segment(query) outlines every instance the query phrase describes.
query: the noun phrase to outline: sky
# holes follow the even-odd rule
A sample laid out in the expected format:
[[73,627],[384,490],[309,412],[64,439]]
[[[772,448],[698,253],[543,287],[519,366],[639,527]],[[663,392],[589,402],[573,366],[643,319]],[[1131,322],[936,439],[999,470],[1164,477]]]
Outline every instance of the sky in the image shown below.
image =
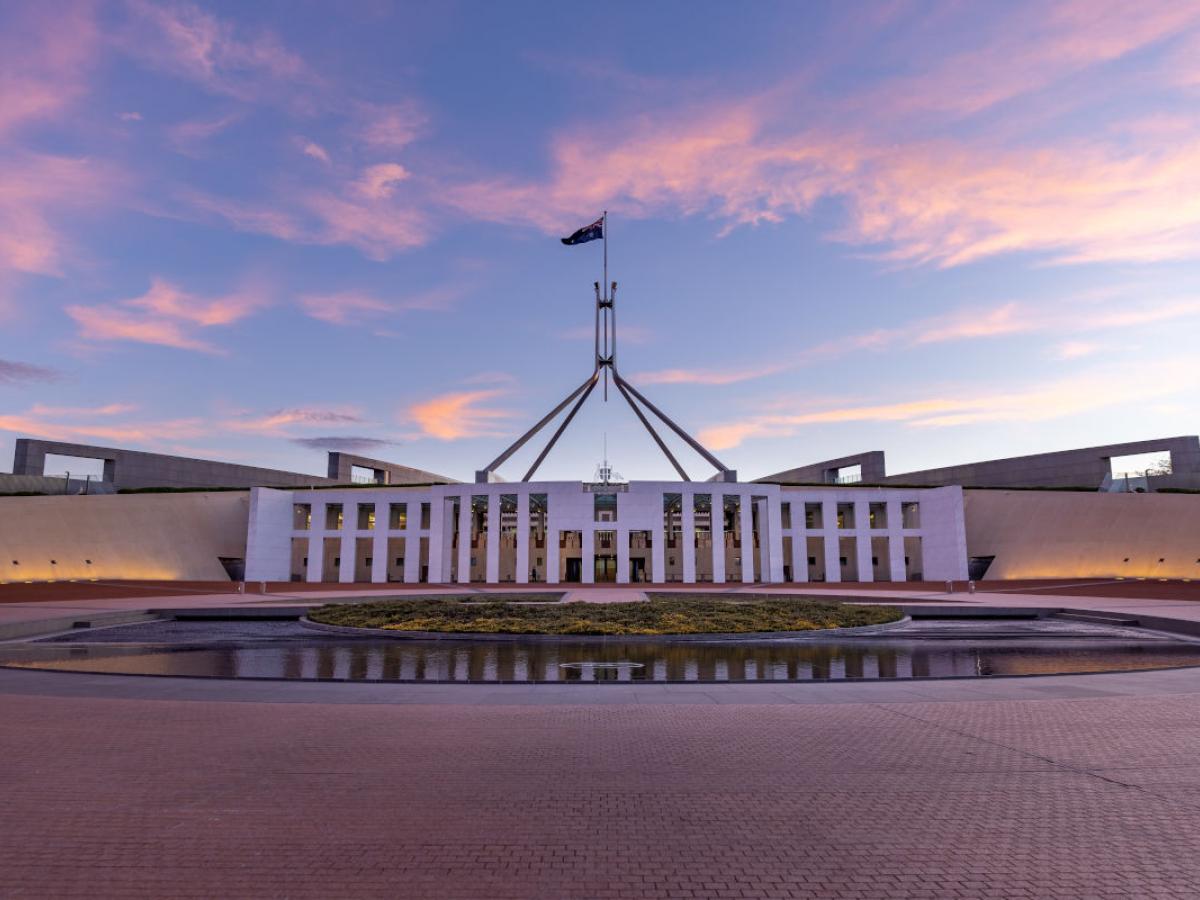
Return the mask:
[[[886,450],[889,472],[1200,431],[1200,2],[1114,2],[640,3],[327,3],[13,2],[0,5],[0,470],[21,436],[141,449],[323,474],[326,449],[344,450],[468,479],[591,373],[592,283],[601,277],[601,243],[565,247],[558,240],[609,210],[609,277],[619,282],[620,372],[745,479],[862,450]],[[594,395],[539,472],[539,478],[588,479],[604,452],[625,478],[675,478],[627,406]],[[532,443],[500,471],[518,480],[539,448]],[[712,470],[686,447],[679,456],[695,479]]]

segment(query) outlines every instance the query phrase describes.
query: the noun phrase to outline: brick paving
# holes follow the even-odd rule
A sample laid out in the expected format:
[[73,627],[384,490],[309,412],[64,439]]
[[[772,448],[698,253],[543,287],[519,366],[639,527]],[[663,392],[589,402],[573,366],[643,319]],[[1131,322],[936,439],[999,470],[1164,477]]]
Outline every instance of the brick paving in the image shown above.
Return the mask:
[[[585,695],[479,692],[473,705],[410,703],[419,688],[404,690],[405,703],[245,702],[103,697],[114,679],[27,675],[20,683],[83,686],[96,697],[0,690],[0,897],[199,897],[660,898],[1089,897],[1200,896],[1200,692],[1060,699],[888,702],[889,691],[871,687],[879,702],[635,705],[613,689]],[[152,697],[168,681],[125,679]],[[1157,675],[1103,677],[1152,686]],[[604,703],[562,701],[563,696],[604,697]],[[221,697],[220,683],[200,686],[206,696]],[[1081,684],[1070,679],[1037,679],[1038,684]]]

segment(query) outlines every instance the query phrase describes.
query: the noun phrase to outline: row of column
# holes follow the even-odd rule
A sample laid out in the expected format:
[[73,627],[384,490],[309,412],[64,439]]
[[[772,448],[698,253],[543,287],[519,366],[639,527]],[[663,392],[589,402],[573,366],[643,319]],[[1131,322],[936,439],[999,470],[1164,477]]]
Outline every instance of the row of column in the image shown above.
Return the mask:
[[783,534],[792,538],[792,581],[803,583],[808,581],[808,563],[807,540],[810,536],[823,538],[825,580],[829,582],[841,582],[840,538],[854,537],[858,581],[871,582],[875,580],[871,542],[876,537],[888,539],[889,561],[889,581],[902,582],[907,580],[904,546],[904,536],[920,536],[920,529],[904,529],[891,524],[901,522],[901,500],[886,500],[888,528],[882,529],[869,529],[869,510],[871,501],[854,501],[854,523],[864,522],[868,524],[866,529],[839,530],[836,526],[837,503],[849,501],[822,500],[822,529],[808,529],[803,527],[805,502],[811,503],[816,501],[791,501],[792,528],[783,530]]

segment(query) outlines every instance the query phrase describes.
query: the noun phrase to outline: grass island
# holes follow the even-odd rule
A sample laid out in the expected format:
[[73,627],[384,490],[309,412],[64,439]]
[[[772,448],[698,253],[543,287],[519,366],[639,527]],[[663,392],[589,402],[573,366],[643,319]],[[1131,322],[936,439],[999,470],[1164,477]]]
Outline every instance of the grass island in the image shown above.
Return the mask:
[[859,605],[825,599],[763,595],[701,595],[651,595],[646,602],[597,604],[582,602],[528,605],[508,599],[483,602],[454,598],[394,600],[346,604],[330,604],[310,610],[307,618],[320,624],[410,632],[537,634],[560,635],[628,635],[719,634],[804,631],[885,624],[902,619],[902,612],[893,606]]

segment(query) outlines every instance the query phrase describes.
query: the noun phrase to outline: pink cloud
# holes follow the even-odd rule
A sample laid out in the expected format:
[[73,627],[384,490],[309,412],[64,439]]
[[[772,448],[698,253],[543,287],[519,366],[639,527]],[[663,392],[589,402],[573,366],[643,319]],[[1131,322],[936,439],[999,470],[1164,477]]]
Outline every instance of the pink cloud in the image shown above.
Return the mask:
[[357,108],[358,125],[357,137],[369,147],[376,150],[387,151],[403,148],[414,141],[424,130],[427,124],[427,117],[415,101],[410,100],[402,103],[387,105],[360,103]]
[[242,231],[267,234],[283,240],[306,244],[327,245],[347,244],[356,248],[370,259],[384,261],[399,252],[424,245],[429,240],[430,226],[428,215],[414,203],[402,203],[390,196],[393,180],[383,186],[381,197],[364,197],[358,189],[358,182],[350,182],[343,186],[343,191],[300,189],[277,202],[251,203],[193,192],[181,195],[184,202],[195,209],[218,216]]
[[32,411],[10,415],[0,414],[0,431],[8,432],[51,440],[64,440],[105,441],[117,443],[137,443],[157,445],[165,441],[203,437],[210,435],[211,424],[197,418],[154,420],[116,424],[79,422],[72,416],[70,422],[57,422],[43,414]]
[[806,426],[869,422],[900,423],[910,427],[950,427],[992,422],[1040,422],[1135,403],[1141,404],[1181,394],[1190,396],[1200,385],[1200,363],[1193,358],[1175,358],[1129,367],[1100,368],[1027,387],[994,387],[990,389],[976,385],[916,399],[789,412],[765,412],[702,429],[699,439],[714,450],[732,449],[750,438],[791,438]]
[[1170,0],[1148,0],[1134,5],[1116,0],[1070,0],[1050,5],[1038,3],[1010,4],[992,11],[1000,13],[981,19],[971,7],[939,11],[959,16],[960,25],[984,36],[977,45],[945,56],[930,55],[931,63],[909,76],[896,77],[859,98],[861,105],[875,114],[900,118],[922,112],[959,116],[972,115],[993,106],[1039,90],[1088,69],[1110,63],[1182,32],[1200,21],[1200,9]]
[[188,155],[195,155],[199,153],[203,144],[210,139],[222,133],[242,118],[241,113],[232,113],[216,118],[207,118],[193,119],[178,123],[168,128],[167,132],[170,142],[178,152]]
[[341,325],[358,325],[412,311],[447,311],[464,295],[466,289],[459,286],[447,286],[401,297],[385,299],[360,291],[347,291],[307,295],[299,298],[299,305],[309,317],[332,324]]
[[465,438],[502,436],[504,432],[503,423],[513,415],[509,410],[486,407],[481,405],[505,393],[503,388],[446,393],[409,407],[407,417],[416,424],[424,435],[447,441]]
[[298,407],[277,410],[266,414],[238,417],[225,422],[224,426],[230,429],[267,435],[286,436],[296,427],[324,427],[335,425],[364,424],[365,420],[357,410],[345,407]]
[[410,174],[402,165],[395,163],[385,163],[367,167],[363,172],[361,177],[354,183],[353,188],[366,197],[373,200],[383,199],[392,196],[396,184],[409,178]]
[[311,141],[302,138],[298,140],[302,153],[327,165],[330,165],[332,161],[328,152],[320,145]]
[[211,299],[205,299],[183,291],[175,285],[156,277],[145,295],[111,304],[90,307],[71,305],[65,310],[79,325],[81,338],[94,341],[129,341],[211,353],[222,353],[219,348],[198,336],[197,329],[231,324],[253,313],[269,302],[269,298],[260,292],[246,290]]
[[81,212],[103,207],[126,182],[125,177],[112,167],[92,160],[33,154],[0,156],[4,175],[0,180],[0,274],[5,270],[34,274],[62,275],[65,258],[69,252],[69,242],[61,232],[57,220],[68,212]]
[[[1036,101],[1005,120],[1005,129],[965,131],[961,119],[1015,98],[1062,86],[1081,71],[1099,68],[1200,26],[1200,11],[1183,3],[1127,4],[1103,0],[1046,6],[1029,3],[983,21],[971,10],[942,9],[934,15],[956,20],[974,47],[939,57],[926,69],[884,79],[880,87],[820,96],[785,80],[756,94],[683,103],[596,125],[563,129],[551,142],[549,172],[537,180],[487,176],[444,190],[444,201],[480,220],[528,223],[552,234],[573,226],[588,212],[605,207],[629,218],[705,215],[719,221],[721,235],[738,226],[775,222],[809,214],[818,200],[839,202],[845,222],[828,236],[897,263],[955,266],[1003,253],[1038,252],[1057,262],[1170,260],[1200,256],[1200,161],[1200,122],[1168,141],[1142,140],[1103,130],[1082,136],[1012,139],[1021,122],[1044,114]],[[921,140],[912,139],[914,114],[919,112]]]
[[127,29],[120,37],[123,49],[154,68],[194,82],[213,92],[245,100],[260,100],[267,96],[286,97],[288,87],[300,82],[312,82],[316,80],[302,58],[285,47],[276,35],[265,30],[252,34],[190,3],[153,3],[146,0],[125,0],[130,16]]
[[10,4],[5,8],[6,19],[0,31],[0,135],[25,124],[57,118],[87,92],[87,74],[97,58],[100,38],[91,4],[63,2],[48,6],[33,4]]
[[[631,378],[635,383],[725,385],[766,377],[856,352],[882,350],[893,347],[917,347],[930,344],[1028,334],[1094,333],[1109,330],[1122,330],[1174,320],[1200,318],[1200,298],[1175,298],[1156,300],[1131,300],[1124,291],[1117,293],[1111,306],[1103,306],[1091,299],[1067,298],[1056,303],[1011,301],[992,308],[969,307],[915,320],[900,326],[859,333],[790,352],[786,361],[775,364],[727,369],[669,369],[635,373]],[[1066,343],[1058,358],[1078,358],[1099,348],[1095,344],[1078,341]]]

